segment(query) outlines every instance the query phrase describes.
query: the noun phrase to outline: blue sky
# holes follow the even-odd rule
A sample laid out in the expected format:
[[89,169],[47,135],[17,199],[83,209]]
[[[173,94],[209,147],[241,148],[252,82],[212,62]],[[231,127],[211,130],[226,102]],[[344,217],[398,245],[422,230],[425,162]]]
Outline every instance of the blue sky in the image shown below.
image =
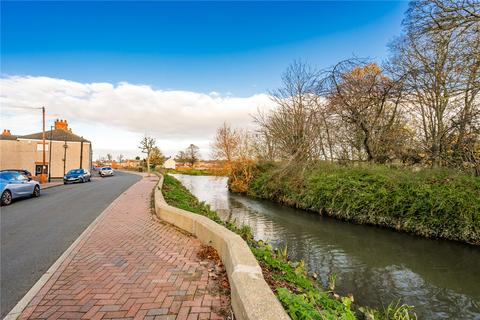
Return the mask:
[[115,155],[122,153],[128,157],[139,155],[138,142],[144,133],[156,137],[159,145],[166,155],[173,155],[192,143],[199,146],[204,157],[208,157],[210,143],[216,130],[225,120],[235,127],[255,129],[251,116],[260,110],[268,111],[275,107],[266,92],[279,86],[281,74],[293,60],[303,60],[319,68],[325,68],[352,56],[382,60],[388,56],[387,43],[401,33],[401,21],[409,3],[388,1],[364,2],[156,2],[74,2],[68,1],[32,2],[1,1],[1,125],[16,134],[25,134],[40,131],[42,117],[23,106],[46,106],[47,126],[57,118],[68,120],[74,133],[93,141],[95,158],[108,153]]
[[353,55],[383,60],[388,54],[387,43],[400,33],[403,14],[407,7],[407,2],[380,1],[372,2],[220,2],[142,2],[2,2],[1,32],[2,76],[20,75],[45,76],[84,82],[122,82],[151,85],[156,89],[176,89],[208,93],[212,91],[239,96],[246,96],[277,87],[281,73],[293,59],[302,59],[322,68]]

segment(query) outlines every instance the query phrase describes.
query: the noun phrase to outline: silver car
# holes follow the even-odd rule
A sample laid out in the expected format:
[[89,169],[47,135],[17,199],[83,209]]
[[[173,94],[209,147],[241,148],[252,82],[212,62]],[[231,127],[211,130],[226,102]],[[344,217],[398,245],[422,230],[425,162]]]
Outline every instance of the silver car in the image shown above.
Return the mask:
[[1,201],[1,205],[10,205],[13,199],[30,196],[37,197],[40,195],[40,186],[39,182],[35,181],[16,171],[2,171],[0,174],[0,183]]
[[114,174],[114,172],[112,168],[110,167],[104,167],[99,170],[99,175],[102,177],[109,176],[113,176]]

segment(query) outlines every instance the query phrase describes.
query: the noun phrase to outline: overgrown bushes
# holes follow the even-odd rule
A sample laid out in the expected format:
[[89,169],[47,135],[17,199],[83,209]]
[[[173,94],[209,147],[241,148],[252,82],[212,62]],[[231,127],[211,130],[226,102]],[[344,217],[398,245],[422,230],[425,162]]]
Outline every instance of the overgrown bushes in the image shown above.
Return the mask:
[[315,320],[334,319],[350,320],[359,319],[382,320],[401,320],[417,319],[410,306],[399,304],[391,304],[386,309],[381,311],[365,307],[354,306],[352,296],[342,297],[334,293],[335,277],[331,276],[329,280],[329,289],[320,288],[320,283],[306,273],[303,261],[289,261],[286,248],[282,250],[275,250],[269,245],[261,241],[254,241],[250,227],[246,226],[239,227],[233,222],[222,221],[216,212],[212,211],[208,205],[197,200],[178,180],[171,176],[164,174],[164,182],[162,190],[166,202],[173,206],[192,212],[204,215],[238,234],[244,239],[259,262],[266,280],[279,299],[286,311],[293,320]]
[[328,163],[318,162],[305,169],[282,168],[280,164],[268,163],[258,164],[246,192],[250,196],[273,200],[287,205],[312,211],[361,224],[369,224],[387,227],[427,237],[434,237],[462,241],[474,244],[480,244],[480,178],[445,169],[425,169],[416,173],[408,169],[371,165],[343,166]]

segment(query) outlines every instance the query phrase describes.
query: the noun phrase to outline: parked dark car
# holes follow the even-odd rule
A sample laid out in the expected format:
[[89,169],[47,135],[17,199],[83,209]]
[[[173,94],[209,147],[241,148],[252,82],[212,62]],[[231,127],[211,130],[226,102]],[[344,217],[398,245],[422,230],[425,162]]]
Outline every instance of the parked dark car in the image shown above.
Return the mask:
[[33,177],[31,173],[27,170],[23,169],[7,169],[5,170],[1,170],[1,172],[12,171],[18,172],[19,173],[25,176],[30,179],[34,178]]
[[10,205],[13,199],[17,198],[30,196],[37,197],[40,195],[40,186],[38,182],[33,180],[29,178],[17,171],[7,171],[3,170],[0,173],[0,179],[1,205]]
[[90,172],[84,169],[72,169],[65,174],[63,179],[64,183],[65,184],[79,182],[90,182],[91,180],[91,176]]

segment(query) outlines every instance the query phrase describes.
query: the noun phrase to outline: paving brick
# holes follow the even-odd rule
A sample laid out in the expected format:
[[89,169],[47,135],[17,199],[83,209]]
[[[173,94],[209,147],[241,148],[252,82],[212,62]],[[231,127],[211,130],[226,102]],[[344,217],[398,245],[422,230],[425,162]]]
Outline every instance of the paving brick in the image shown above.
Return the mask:
[[100,308],[100,311],[106,311],[104,312],[112,311],[116,311],[120,310],[121,306],[119,305],[105,305]]
[[194,313],[206,313],[210,312],[211,307],[192,307],[191,312]]
[[96,315],[99,311],[101,307],[102,306],[92,306],[82,317],[82,319],[90,319]]
[[167,314],[169,310],[166,308],[160,308],[158,309],[152,309],[148,310],[147,315],[151,315],[155,316],[159,315],[163,315]]
[[149,319],[153,320],[164,319],[192,320],[207,319],[225,319],[217,314],[219,309],[229,310],[229,296],[218,295],[220,284],[209,277],[207,264],[211,262],[200,261],[197,255],[202,248],[200,241],[179,231],[171,226],[152,219],[150,209],[150,196],[158,178],[145,176],[142,180],[126,191],[103,215],[89,234],[80,240],[71,253],[62,263],[21,314],[19,319],[121,319],[126,320]]
[[112,319],[115,318],[121,318],[125,316],[127,312],[125,311],[109,311],[108,313],[107,311],[103,317],[104,318]]

